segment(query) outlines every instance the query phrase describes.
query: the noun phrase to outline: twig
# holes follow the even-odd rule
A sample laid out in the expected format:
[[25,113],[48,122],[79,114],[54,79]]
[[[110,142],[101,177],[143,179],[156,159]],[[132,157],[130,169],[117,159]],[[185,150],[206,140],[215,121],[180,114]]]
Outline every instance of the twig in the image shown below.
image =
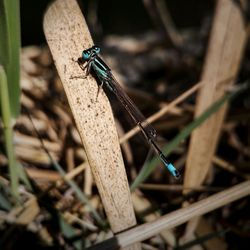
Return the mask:
[[[200,82],[196,84],[188,90],[178,97],[173,101],[168,104],[168,105],[164,107],[156,113],[148,118],[147,121],[148,123],[152,123],[156,121],[156,120],[160,118],[171,110],[171,109],[176,108],[176,106],[187,98],[194,93],[200,88],[203,83],[201,82]],[[136,126],[128,132],[121,138],[120,137],[120,141],[121,145],[123,143],[135,135],[141,130]]]
[[245,181],[226,190],[222,192],[213,195],[207,198],[197,202],[189,206],[170,213],[166,215],[161,217],[153,222],[146,223],[142,225],[136,227],[125,232],[118,234],[114,237],[110,239],[92,247],[88,250],[100,249],[104,250],[107,249],[111,250],[120,247],[125,247],[136,242],[142,241],[147,239],[157,234],[163,230],[170,229],[180,225],[188,221],[192,218],[205,214],[216,209],[234,201],[249,195],[250,193],[250,181]]
[[86,23],[76,0],[56,0],[48,9],[44,18],[44,32],[56,66],[59,75],[61,80],[80,135],[86,152],[87,158],[97,185],[107,215],[113,232],[118,232],[135,225],[136,221],[131,200],[129,188],[114,120],[111,108],[105,93],[101,90],[96,101],[96,95],[98,90],[98,86],[94,78],[90,75],[84,79],[73,79],[72,76],[83,76],[84,73],[75,61],[81,54],[82,50],[94,45]]

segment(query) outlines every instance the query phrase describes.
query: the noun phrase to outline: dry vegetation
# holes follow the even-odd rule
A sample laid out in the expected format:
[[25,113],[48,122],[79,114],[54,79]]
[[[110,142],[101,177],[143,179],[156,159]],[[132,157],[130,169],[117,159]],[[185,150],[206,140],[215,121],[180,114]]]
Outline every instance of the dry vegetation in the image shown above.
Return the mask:
[[[138,134],[138,128],[131,129],[131,122],[122,107],[111,97],[115,121],[104,91],[96,99],[97,85],[93,77],[73,81],[70,76],[83,73],[71,59],[80,56],[82,44],[78,41],[85,41],[84,47],[88,47],[92,42],[88,29],[74,1],[57,1],[57,8],[46,13],[44,28],[49,47],[30,46],[21,50],[21,113],[14,126],[14,141],[17,158],[25,169],[32,183],[32,191],[20,182],[20,201],[17,205],[9,193],[8,161],[2,150],[0,155],[1,177],[1,204],[0,217],[1,243],[5,249],[17,249],[22,246],[30,246],[36,249],[81,249],[111,239],[96,249],[109,249],[132,244],[130,249],[173,249],[177,243],[185,248],[194,246],[205,249],[244,249],[249,233],[249,215],[250,171],[249,88],[207,120],[192,134],[192,138],[181,141],[169,157],[182,173],[183,178],[175,180],[158,164],[150,176],[130,194],[129,187],[152,157],[146,142]],[[181,132],[191,122],[225,94],[248,80],[250,60],[247,42],[247,24],[242,20],[243,15],[232,1],[219,0],[214,19],[206,22],[195,35],[190,31],[177,33],[166,12],[165,27],[168,36],[163,36],[156,32],[130,37],[109,36],[104,39],[103,56],[125,87],[126,91],[158,131],[158,143],[163,146]],[[72,11],[75,19],[67,19],[65,23],[58,21]],[[170,45],[164,46],[165,39],[171,41]],[[61,34],[53,34],[55,27]],[[66,12],[59,15],[61,8]],[[222,32],[225,40],[221,43]],[[116,232],[118,237],[111,238]]]

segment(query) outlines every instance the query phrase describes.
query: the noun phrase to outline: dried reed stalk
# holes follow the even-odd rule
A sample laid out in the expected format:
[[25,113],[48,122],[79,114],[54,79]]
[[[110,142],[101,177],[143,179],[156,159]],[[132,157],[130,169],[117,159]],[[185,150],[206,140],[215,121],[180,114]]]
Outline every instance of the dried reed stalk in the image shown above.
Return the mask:
[[199,201],[185,208],[180,209],[163,216],[156,220],[152,222],[146,223],[124,232],[118,234],[114,237],[88,249],[95,250],[103,249],[102,250],[108,249],[110,250],[128,246],[131,244],[148,239],[164,230],[168,230],[184,223],[193,218],[207,213],[225,205],[236,200],[244,197],[250,195],[250,181],[245,181],[226,190],[213,195],[205,199]]
[[[238,72],[247,37],[247,28],[245,24],[244,16],[239,7],[235,1],[219,0],[217,3],[215,15],[212,28],[210,40],[202,75],[201,79],[204,83],[199,92],[197,99],[197,103],[195,111],[195,117],[201,115],[211,104],[215,102],[224,95],[226,90],[233,84]],[[184,181],[184,187],[193,187],[200,186],[203,182],[208,172],[211,165],[218,141],[223,122],[227,109],[227,105],[225,105],[192,133],[187,160]],[[187,240],[193,233],[198,223],[198,217],[188,223],[186,230],[186,235],[183,236],[183,241]],[[188,192],[186,189],[184,193]]]
[[112,112],[110,105],[106,96],[102,90],[96,99],[98,85],[93,77],[89,76],[85,79],[71,79],[72,76],[84,76],[84,72],[79,67],[72,59],[76,60],[81,54],[82,50],[94,45],[87,26],[87,25],[75,0],[56,0],[48,9],[44,18],[44,32],[65,91],[83,143],[85,148],[87,157],[99,191],[107,215],[112,229],[116,233],[126,229],[135,225],[136,221],[133,208],[127,179]]
[[[198,96],[195,113],[195,117],[199,116],[202,113],[213,103],[218,100],[233,83],[237,75],[246,41],[247,37],[247,31],[240,8],[236,4],[234,1],[223,0],[219,0],[217,6],[209,44],[209,46],[201,79],[204,83],[201,87]],[[211,165],[216,148],[222,125],[227,108],[226,104],[216,113],[212,116],[193,132],[191,138],[187,161],[184,182],[184,187],[193,187],[201,185],[205,178]]]

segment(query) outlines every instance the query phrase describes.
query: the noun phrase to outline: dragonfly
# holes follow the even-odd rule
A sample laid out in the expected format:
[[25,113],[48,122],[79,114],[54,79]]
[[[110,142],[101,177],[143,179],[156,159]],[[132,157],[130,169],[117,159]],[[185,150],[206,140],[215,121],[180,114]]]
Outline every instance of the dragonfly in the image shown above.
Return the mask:
[[157,135],[156,130],[147,122],[145,117],[122,88],[113,75],[110,68],[107,65],[100,57],[99,55],[101,51],[100,47],[95,45],[90,48],[83,50],[82,55],[77,61],[82,70],[85,71],[86,69],[86,77],[90,72],[97,78],[100,83],[99,88],[104,85],[115,95],[118,100],[126,110],[134,122],[140,129],[142,133],[148,142],[158,155],[164,165],[170,173],[170,174],[176,178],[180,177],[179,171],[175,168],[173,164],[168,161],[168,160],[156,143],[156,139]]

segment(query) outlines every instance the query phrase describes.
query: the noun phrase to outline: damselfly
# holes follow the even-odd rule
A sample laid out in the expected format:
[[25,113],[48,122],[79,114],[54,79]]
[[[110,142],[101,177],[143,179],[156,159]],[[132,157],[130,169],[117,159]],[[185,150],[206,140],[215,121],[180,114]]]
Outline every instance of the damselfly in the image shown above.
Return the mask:
[[[87,49],[82,52],[82,57],[78,58],[78,63],[83,70],[87,69],[86,70],[86,76],[91,72],[97,77],[100,82],[101,86],[105,84],[110,91],[114,94],[121,103],[133,120],[141,130],[148,142],[153,148],[159,156],[162,161],[168,170],[174,177],[179,178],[180,174],[176,168],[169,162],[155,142],[156,138],[156,131],[151,125],[147,123],[146,119],[126,93],[119,84],[116,80],[111,72],[111,70],[106,64],[98,55],[100,53],[100,49],[98,46],[94,46],[88,49]],[[84,62],[86,64],[84,67]]]

